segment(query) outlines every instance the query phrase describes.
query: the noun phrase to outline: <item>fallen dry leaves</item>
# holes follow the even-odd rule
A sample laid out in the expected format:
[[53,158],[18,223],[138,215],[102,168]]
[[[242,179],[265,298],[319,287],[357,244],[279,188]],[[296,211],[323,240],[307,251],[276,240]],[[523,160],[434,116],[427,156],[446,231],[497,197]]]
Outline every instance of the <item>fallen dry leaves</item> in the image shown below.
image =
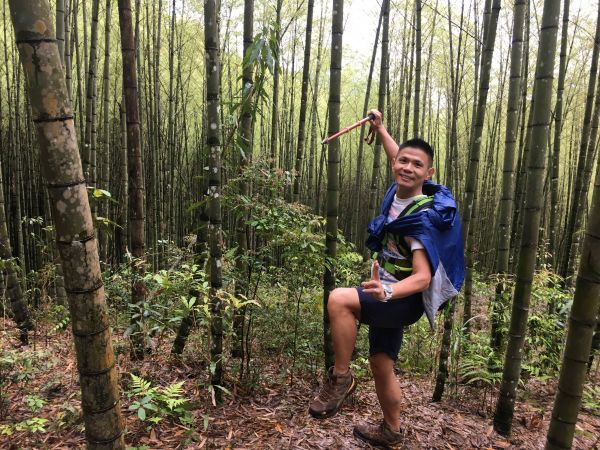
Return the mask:
[[[162,385],[184,380],[188,398],[194,401],[195,428],[190,430],[178,424],[163,422],[150,429],[127,410],[128,401],[123,397],[122,409],[127,429],[126,441],[131,447],[144,445],[151,449],[278,449],[359,449],[372,448],[352,437],[352,426],[363,421],[378,421],[381,417],[372,379],[360,379],[357,391],[336,417],[321,421],[311,418],[307,413],[308,402],[318,389],[318,382],[309,376],[297,374],[293,388],[289,388],[281,361],[274,361],[261,373],[261,384],[250,394],[240,386],[231,387],[236,396],[226,396],[223,405],[213,408],[208,391],[197,386],[206,378],[206,367],[200,363],[168,361],[164,350],[135,365],[126,358],[119,358],[122,385],[129,378],[124,374],[132,370]],[[459,388],[457,397],[433,404],[429,401],[433,388],[432,380],[403,374],[399,378],[404,394],[406,407],[401,417],[405,441],[398,449],[490,449],[543,449],[554,395],[554,385],[528,380],[526,401],[517,402],[512,438],[506,439],[494,432],[489,408],[482,407],[477,388]],[[86,448],[79,408],[79,389],[69,333],[65,332],[50,338],[47,344],[37,343],[58,362],[54,366],[38,372],[29,381],[5,386],[4,391],[8,397],[5,414],[0,417],[0,424],[13,423],[37,416],[49,419],[49,424],[55,424],[69,406],[75,415],[64,427],[48,426],[48,432],[35,434],[20,432],[10,437],[0,435],[0,449],[36,448],[45,449],[73,449]],[[600,445],[600,418],[582,412],[578,422],[574,449],[598,449]],[[25,395],[34,393],[45,399],[46,405],[34,415],[29,411],[23,401]],[[4,349],[16,343],[5,332],[0,342]],[[208,428],[204,430],[205,417],[208,417]]]

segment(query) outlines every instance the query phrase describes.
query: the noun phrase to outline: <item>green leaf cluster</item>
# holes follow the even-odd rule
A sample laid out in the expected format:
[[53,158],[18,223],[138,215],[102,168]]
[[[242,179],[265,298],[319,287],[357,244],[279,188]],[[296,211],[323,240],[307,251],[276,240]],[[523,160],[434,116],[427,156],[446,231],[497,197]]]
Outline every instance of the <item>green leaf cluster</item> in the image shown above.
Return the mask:
[[184,382],[174,383],[165,387],[153,386],[151,382],[135,375],[131,374],[132,382],[130,387],[126,392],[128,398],[133,400],[128,410],[136,413],[136,415],[141,421],[156,424],[165,419],[177,421],[186,426],[192,425],[191,405],[189,400],[184,397],[183,386]]
[[42,408],[46,403],[44,399],[41,398],[36,395],[26,395],[24,399],[24,400],[28,407],[32,412],[36,412]]
[[4,424],[0,425],[0,434],[8,436],[12,436],[16,432],[43,433],[47,431],[45,427],[48,422],[48,419],[36,417],[29,419],[13,424]]

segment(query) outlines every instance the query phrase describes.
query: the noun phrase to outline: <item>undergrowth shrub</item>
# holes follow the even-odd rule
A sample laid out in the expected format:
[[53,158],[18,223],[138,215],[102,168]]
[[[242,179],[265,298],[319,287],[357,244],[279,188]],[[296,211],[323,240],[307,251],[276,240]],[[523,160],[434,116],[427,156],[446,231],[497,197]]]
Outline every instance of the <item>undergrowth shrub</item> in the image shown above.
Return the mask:
[[152,424],[157,424],[164,419],[168,419],[173,421],[177,421],[186,426],[191,426],[193,421],[191,413],[191,404],[189,400],[184,397],[183,382],[177,382],[165,387],[157,386],[153,386],[151,382],[135,375],[131,374],[132,381],[130,386],[126,393],[127,397],[133,400],[129,407],[129,411],[135,412],[137,417],[142,421]]

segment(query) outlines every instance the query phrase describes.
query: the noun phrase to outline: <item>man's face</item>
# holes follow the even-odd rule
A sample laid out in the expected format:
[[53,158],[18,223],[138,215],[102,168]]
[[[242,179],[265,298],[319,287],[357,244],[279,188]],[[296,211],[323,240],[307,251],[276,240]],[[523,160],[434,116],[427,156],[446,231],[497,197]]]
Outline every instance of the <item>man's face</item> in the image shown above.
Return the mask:
[[428,154],[424,151],[418,148],[410,147],[406,147],[398,151],[393,166],[393,171],[396,182],[399,188],[409,193],[415,190],[419,190],[425,181],[433,176],[435,170],[431,165],[431,160]]

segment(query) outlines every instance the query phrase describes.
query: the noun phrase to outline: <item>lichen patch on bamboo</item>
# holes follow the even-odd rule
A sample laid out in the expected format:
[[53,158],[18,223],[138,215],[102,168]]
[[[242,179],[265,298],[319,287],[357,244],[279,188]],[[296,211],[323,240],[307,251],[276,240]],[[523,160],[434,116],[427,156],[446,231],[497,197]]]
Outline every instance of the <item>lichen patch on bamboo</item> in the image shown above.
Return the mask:
[[43,34],[46,32],[47,28],[46,24],[45,22],[41,20],[37,20],[34,24],[33,27],[34,31],[39,32],[37,33]]
[[57,111],[58,109],[58,102],[57,98],[52,94],[54,93],[49,93],[45,95],[43,95],[42,100],[44,109],[48,111]]
[[67,205],[64,201],[60,200],[56,203],[56,208],[59,213],[64,214],[67,209]]

